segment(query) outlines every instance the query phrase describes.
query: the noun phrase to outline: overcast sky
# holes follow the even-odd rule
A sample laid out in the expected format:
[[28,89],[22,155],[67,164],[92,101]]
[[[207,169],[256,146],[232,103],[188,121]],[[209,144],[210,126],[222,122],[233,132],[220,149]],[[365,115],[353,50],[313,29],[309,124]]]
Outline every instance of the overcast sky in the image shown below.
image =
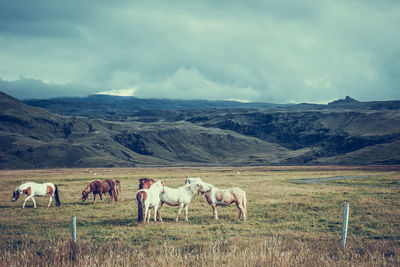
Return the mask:
[[350,0],[325,1],[317,0],[281,1],[224,0],[204,1],[108,1],[1,0],[0,5],[0,90],[18,98],[45,98],[61,96],[82,96],[102,92],[146,98],[201,99],[227,99],[281,103],[297,103],[302,102],[325,103],[348,95],[361,101],[384,100],[400,100],[400,1]]

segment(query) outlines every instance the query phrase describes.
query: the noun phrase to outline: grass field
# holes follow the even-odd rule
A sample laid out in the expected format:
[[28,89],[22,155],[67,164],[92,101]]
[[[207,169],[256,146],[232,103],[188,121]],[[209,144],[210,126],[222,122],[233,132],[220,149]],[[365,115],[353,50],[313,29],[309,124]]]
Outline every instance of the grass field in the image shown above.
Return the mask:
[[[252,168],[154,168],[132,169],[75,169],[0,171],[0,266],[59,266],[64,265],[87,266],[285,266],[400,266],[400,168],[392,167],[256,167]],[[142,177],[162,179],[168,187],[178,187],[184,184],[185,178],[200,176],[203,180],[221,188],[237,186],[247,191],[248,221],[237,221],[237,206],[218,207],[220,221],[213,220],[212,210],[202,195],[195,196],[189,208],[189,222],[185,222],[182,214],[179,223],[174,223],[177,207],[164,206],[162,210],[164,222],[137,226],[137,208],[134,197],[138,187],[138,179]],[[34,209],[31,201],[22,209],[24,196],[15,203],[11,202],[12,190],[25,181],[53,182],[59,186],[62,207],[57,208],[54,201],[51,208],[47,208],[48,198],[35,198],[38,208]],[[85,202],[81,202],[81,191],[93,179],[120,179],[122,187],[120,201],[113,204],[97,202],[94,206],[91,195]],[[340,244],[343,210],[344,203],[350,203],[349,229],[346,250],[341,249]],[[359,178],[336,180],[320,184],[303,184],[290,180],[329,177],[360,176]],[[77,216],[77,246],[73,254],[71,248],[71,216]]]

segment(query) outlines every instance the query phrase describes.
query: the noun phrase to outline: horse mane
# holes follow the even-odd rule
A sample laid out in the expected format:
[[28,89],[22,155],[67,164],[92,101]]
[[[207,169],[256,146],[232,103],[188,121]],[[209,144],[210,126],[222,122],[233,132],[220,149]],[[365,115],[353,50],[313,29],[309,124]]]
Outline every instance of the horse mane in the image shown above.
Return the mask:
[[93,182],[91,183],[85,187],[83,191],[87,193],[90,193],[91,191],[91,186]]

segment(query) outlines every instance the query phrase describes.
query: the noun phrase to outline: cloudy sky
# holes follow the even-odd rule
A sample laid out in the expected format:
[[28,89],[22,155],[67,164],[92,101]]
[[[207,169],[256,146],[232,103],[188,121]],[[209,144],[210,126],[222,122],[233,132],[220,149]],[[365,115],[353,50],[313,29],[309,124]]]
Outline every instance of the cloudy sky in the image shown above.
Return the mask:
[[400,0],[348,0],[326,1],[317,0],[281,1],[225,0],[211,1],[108,1],[1,0],[0,5],[0,90],[19,98],[45,98],[63,96],[82,96],[102,92],[123,95],[132,95],[143,98],[204,99],[228,99],[282,103],[295,103],[302,102],[325,103],[348,95],[361,101],[384,100],[400,100]]

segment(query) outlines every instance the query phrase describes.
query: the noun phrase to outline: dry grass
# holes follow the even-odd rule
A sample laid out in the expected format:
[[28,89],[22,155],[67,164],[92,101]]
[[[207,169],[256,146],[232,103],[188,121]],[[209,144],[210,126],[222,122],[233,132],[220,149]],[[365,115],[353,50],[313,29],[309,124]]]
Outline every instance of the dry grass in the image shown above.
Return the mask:
[[[18,171],[0,171],[0,225],[2,236],[0,243],[0,266],[54,265],[99,266],[131,266],[135,265],[184,266],[224,265],[247,266],[400,266],[400,204],[399,190],[400,172],[394,168],[388,170],[352,167],[346,168],[331,167],[311,168],[297,168],[272,167],[268,168],[166,168],[132,169],[73,169]],[[138,178],[147,177],[164,180],[167,186],[176,187],[183,185],[186,176],[200,176],[204,180],[222,188],[238,186],[247,191],[249,219],[245,222],[237,221],[237,210],[235,206],[218,208],[220,220],[216,222],[212,218],[212,210],[201,195],[194,198],[189,209],[189,222],[172,222],[177,210],[173,207],[163,207],[164,223],[151,223],[143,227],[137,225],[137,207],[134,201],[134,196],[138,186]],[[14,204],[10,202],[12,191],[17,185],[28,180],[40,182],[51,181],[59,185],[62,207],[46,208],[49,199],[37,198],[38,209],[32,208],[32,203],[28,201],[26,209],[21,208],[23,199]],[[123,186],[121,200],[116,204],[101,203],[91,204],[92,200],[81,201],[81,191],[92,179],[118,178]],[[357,175],[366,177],[359,180],[343,180],[320,185],[294,184],[291,179],[318,178],[346,175]],[[340,241],[343,204],[350,203],[350,215],[347,247],[344,252],[340,247]],[[72,257],[70,243],[70,221],[72,215],[77,216],[78,240],[75,257]]]

